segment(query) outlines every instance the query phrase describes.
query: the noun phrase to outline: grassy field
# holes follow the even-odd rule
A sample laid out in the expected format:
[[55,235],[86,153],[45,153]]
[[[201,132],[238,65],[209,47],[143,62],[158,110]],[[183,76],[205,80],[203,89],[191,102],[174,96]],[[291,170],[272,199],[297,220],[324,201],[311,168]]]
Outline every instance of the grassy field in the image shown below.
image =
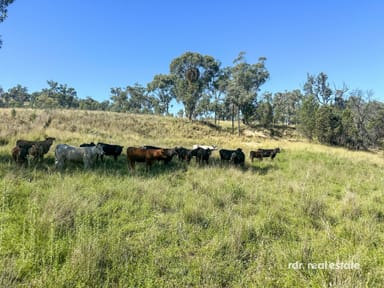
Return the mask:
[[[94,112],[3,109],[0,113],[0,267],[0,287],[382,287],[384,280],[384,156],[382,151],[370,152],[358,152],[306,143],[292,130],[279,131],[283,138],[270,138],[267,133],[243,129],[243,137],[232,136],[228,122],[219,127],[197,122],[191,123],[182,119],[152,116]],[[168,147],[180,145],[188,148],[197,143],[216,144],[220,148],[242,148],[247,156],[253,149],[281,147],[282,151],[272,162],[268,159],[251,163],[248,158],[244,169],[220,164],[218,153],[214,151],[210,166],[198,166],[193,160],[190,165],[173,160],[168,166],[156,163],[148,174],[143,165],[137,164],[137,171],[133,174],[128,170],[125,157],[121,156],[116,163],[111,157],[86,172],[81,165],[72,165],[61,174],[54,169],[54,145],[61,143],[77,145],[91,140],[130,146],[149,144]],[[11,161],[10,152],[17,139],[43,139],[45,135],[57,138],[44,162],[20,169]]]

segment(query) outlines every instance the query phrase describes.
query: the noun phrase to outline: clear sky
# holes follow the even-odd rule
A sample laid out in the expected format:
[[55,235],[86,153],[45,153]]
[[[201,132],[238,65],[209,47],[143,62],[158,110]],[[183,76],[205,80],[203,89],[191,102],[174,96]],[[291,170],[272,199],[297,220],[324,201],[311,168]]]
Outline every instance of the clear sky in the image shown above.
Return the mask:
[[138,1],[120,0],[103,1],[99,0],[17,0],[9,6],[8,18],[0,25],[0,34],[4,44],[0,51],[0,86],[5,90],[20,84],[27,87],[30,93],[49,87],[46,80],[52,80],[76,89],[79,98],[90,96],[98,101],[109,100],[110,88],[138,84],[146,86],[156,74],[168,74],[171,61],[188,51],[211,56],[220,61],[223,67],[232,65],[239,52],[244,51],[247,62],[253,64],[262,56],[267,58],[266,66],[271,76],[269,81],[261,87],[261,92],[282,92],[302,88],[308,73],[316,75],[322,71],[328,75],[331,88],[341,88],[345,83],[350,89],[373,90],[375,99],[384,101],[384,0],[355,1],[351,0],[245,0],[229,1],[221,0],[168,1],[142,0]]

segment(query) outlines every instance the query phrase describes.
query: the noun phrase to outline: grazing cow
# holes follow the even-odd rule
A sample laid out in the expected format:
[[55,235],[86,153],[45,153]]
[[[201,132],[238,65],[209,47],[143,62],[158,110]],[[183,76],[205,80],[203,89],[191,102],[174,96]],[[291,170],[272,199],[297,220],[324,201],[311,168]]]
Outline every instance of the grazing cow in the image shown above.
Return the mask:
[[12,157],[17,164],[22,165],[27,163],[27,161],[28,149],[27,149],[23,147],[15,146],[12,150]]
[[103,149],[104,153],[105,154],[101,156],[101,161],[103,161],[103,159],[104,155],[109,156],[113,156],[115,161],[117,161],[118,156],[122,153],[123,147],[124,146],[108,144],[99,142],[98,145],[101,145]]
[[145,162],[146,164],[146,170],[148,171],[151,167],[154,161],[164,160],[165,161],[169,156],[164,149],[146,149],[142,147],[136,148],[138,147],[128,147],[127,150],[127,160],[132,170],[135,170],[135,162]]
[[239,147],[238,149],[234,151],[231,155],[230,162],[236,165],[244,166],[245,160],[245,155],[241,149]]
[[263,156],[263,155],[262,151],[256,150],[258,151],[250,151],[250,158],[252,163],[253,161],[253,159],[256,158],[260,160],[262,160]]
[[195,144],[192,149],[195,150],[193,149],[201,148],[206,150],[208,149],[212,151],[215,150],[217,150],[217,146],[215,145],[209,145],[211,146],[205,145]]
[[101,145],[98,145],[90,147],[77,147],[65,144],[60,144],[56,146],[55,153],[55,164],[57,168],[62,169],[66,161],[79,162],[83,162],[85,169],[92,166],[97,155],[103,156],[104,152]]
[[239,148],[235,150],[231,150],[223,149],[219,150],[220,157],[222,162],[227,161],[228,161],[236,165],[239,164],[243,165],[245,160],[245,156],[241,148]]
[[190,153],[191,157],[196,157],[196,162],[200,164],[204,163],[202,162],[205,161],[208,165],[209,161],[209,158],[211,154],[211,150],[209,149],[204,149],[200,147],[193,149]]
[[38,144],[42,147],[37,148],[40,150],[40,153],[37,153],[36,157],[42,160],[44,155],[48,152],[55,139],[56,138],[51,137],[47,137],[45,140],[41,141],[18,140],[16,142],[16,146],[26,149],[28,151],[33,145]]
[[232,160],[231,159],[232,153],[237,152],[235,151],[240,150],[241,152],[241,148],[239,148],[236,150],[221,149],[220,148],[219,153],[221,160],[221,162],[228,161]]
[[174,150],[176,149],[167,148],[165,148],[163,149],[166,156],[166,159],[164,159],[164,164],[168,164],[173,158],[178,153]]
[[265,157],[270,157],[272,161],[276,156],[278,152],[279,154],[280,152],[280,148],[270,149],[261,149],[261,148],[256,151],[251,151],[250,154],[251,161],[253,162],[253,159],[256,158],[260,160],[261,160]]
[[177,155],[176,149],[167,148],[163,148],[155,146],[148,145],[145,145],[140,147],[140,148],[145,149],[163,149],[165,153],[168,156],[164,159],[159,159],[159,161],[164,161],[164,164],[168,164],[173,158],[176,154]]
[[191,157],[191,152],[192,150],[184,148],[185,147],[175,147],[175,150],[178,156],[178,159],[182,161],[185,161],[190,162],[192,155]]

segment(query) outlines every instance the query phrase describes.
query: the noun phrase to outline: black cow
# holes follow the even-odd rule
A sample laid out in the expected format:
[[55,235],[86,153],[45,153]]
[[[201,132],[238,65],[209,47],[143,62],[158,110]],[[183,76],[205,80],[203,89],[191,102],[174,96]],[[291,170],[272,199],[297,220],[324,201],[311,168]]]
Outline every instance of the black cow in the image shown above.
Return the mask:
[[110,144],[98,142],[100,143],[96,144],[102,146],[104,153],[105,154],[103,155],[101,155],[101,161],[103,161],[103,159],[104,155],[105,155],[110,156],[113,156],[115,161],[117,161],[118,156],[122,153],[123,147],[124,146]]
[[209,161],[209,158],[211,154],[211,150],[209,149],[204,149],[200,147],[199,148],[193,149],[190,154],[192,158],[193,157],[196,157],[196,162],[200,164],[204,163],[202,162],[205,161],[208,165]]
[[236,165],[241,164],[239,165],[243,165],[245,160],[245,156],[241,148],[237,148],[239,149],[233,150],[223,149],[219,150],[220,157],[222,162],[227,161],[228,161]]
[[[111,156],[113,156],[115,161],[122,152],[123,148],[123,146],[104,143],[99,142],[97,145],[99,145],[102,147],[104,153],[105,154],[100,156],[101,161],[103,161],[104,155]],[[89,147],[96,146],[96,144],[93,142],[89,143],[84,143],[79,146],[81,147]],[[97,156],[97,161],[98,159],[98,154]]]
[[185,161],[190,162],[191,158],[192,158],[191,153],[192,150],[184,148],[185,147],[176,147],[175,150],[178,156],[178,159],[182,161]]
[[232,153],[237,152],[235,151],[240,150],[241,152],[241,148],[239,148],[236,150],[220,149],[219,152],[220,157],[222,162],[225,161],[230,161],[231,159]]
[[245,155],[241,149],[239,148],[233,152],[229,161],[235,165],[237,165],[244,166],[245,160]]
[[93,142],[89,143],[84,143],[79,146],[81,147],[92,147],[97,145]]

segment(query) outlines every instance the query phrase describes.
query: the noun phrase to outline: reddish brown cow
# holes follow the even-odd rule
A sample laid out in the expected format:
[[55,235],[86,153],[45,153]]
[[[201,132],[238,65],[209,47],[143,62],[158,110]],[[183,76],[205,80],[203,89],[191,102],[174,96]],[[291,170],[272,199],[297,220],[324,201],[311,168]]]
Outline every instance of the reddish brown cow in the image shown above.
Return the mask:
[[15,146],[12,150],[12,156],[15,162],[20,165],[26,165],[28,160],[27,161],[28,150],[23,147]]
[[146,170],[148,171],[155,160],[166,160],[168,156],[165,150],[163,149],[148,149],[133,147],[128,147],[127,150],[127,161],[133,171],[135,168],[135,162],[145,162],[146,164]]

